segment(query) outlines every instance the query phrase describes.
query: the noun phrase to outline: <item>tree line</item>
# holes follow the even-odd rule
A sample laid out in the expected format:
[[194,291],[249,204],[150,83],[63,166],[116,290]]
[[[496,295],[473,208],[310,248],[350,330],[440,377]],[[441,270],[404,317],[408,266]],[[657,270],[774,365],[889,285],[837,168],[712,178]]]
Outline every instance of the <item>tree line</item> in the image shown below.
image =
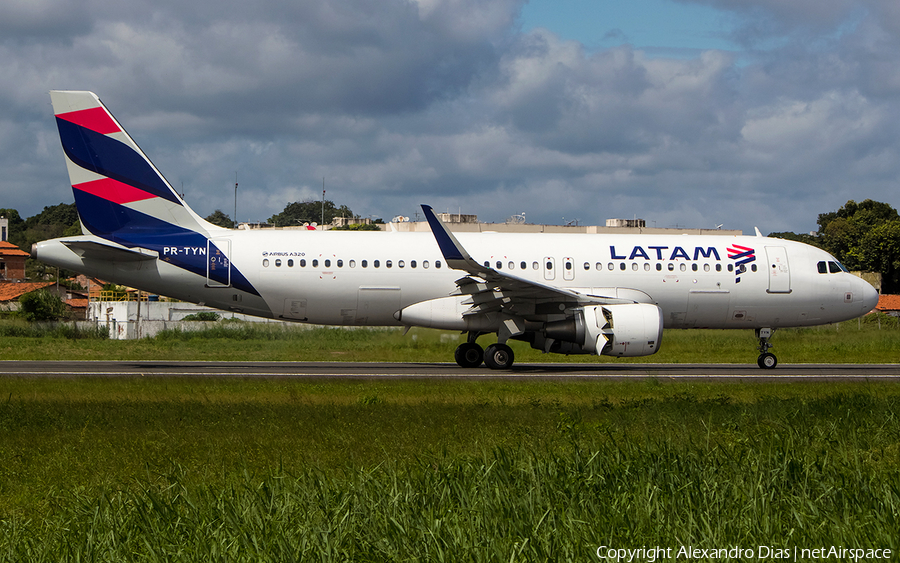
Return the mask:
[[838,210],[819,214],[817,219],[818,231],[814,234],[799,234],[788,232],[773,232],[770,236],[800,241],[824,249],[833,255],[850,270],[878,272],[882,274],[882,293],[895,293],[900,291],[900,215],[896,209],[887,203],[867,199],[861,202],[850,200]]

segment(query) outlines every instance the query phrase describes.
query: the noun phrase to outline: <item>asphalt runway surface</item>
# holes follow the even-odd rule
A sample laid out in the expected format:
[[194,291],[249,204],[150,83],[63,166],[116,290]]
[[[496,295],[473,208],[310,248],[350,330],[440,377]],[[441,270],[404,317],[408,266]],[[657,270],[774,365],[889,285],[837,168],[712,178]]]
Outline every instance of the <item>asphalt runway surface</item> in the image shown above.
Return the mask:
[[340,377],[367,378],[589,378],[617,380],[637,380],[654,378],[660,380],[706,380],[770,382],[774,381],[857,380],[900,381],[900,364],[779,364],[774,370],[764,370],[753,364],[570,364],[558,363],[536,364],[516,364],[511,370],[497,371],[486,368],[464,369],[453,363],[366,363],[344,362],[230,362],[138,361],[0,361],[0,376],[53,377],[127,377],[143,376],[168,377],[297,377],[320,378]]

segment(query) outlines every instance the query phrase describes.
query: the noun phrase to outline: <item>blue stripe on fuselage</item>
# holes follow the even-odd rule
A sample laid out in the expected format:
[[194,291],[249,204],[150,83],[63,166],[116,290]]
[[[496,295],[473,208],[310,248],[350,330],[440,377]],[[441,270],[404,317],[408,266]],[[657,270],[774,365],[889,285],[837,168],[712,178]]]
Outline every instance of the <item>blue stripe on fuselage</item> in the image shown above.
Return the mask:
[[[81,191],[74,189],[77,209],[82,222],[92,234],[130,248],[138,247],[158,252],[159,259],[203,277],[207,277],[207,237],[194,231],[183,228]],[[237,289],[256,295],[260,294],[239,270],[231,263],[231,285]],[[227,273],[222,271],[209,271],[209,278],[223,285],[228,283]],[[166,252],[172,248],[204,249],[201,251],[177,253]],[[219,248],[209,242],[211,254]]]

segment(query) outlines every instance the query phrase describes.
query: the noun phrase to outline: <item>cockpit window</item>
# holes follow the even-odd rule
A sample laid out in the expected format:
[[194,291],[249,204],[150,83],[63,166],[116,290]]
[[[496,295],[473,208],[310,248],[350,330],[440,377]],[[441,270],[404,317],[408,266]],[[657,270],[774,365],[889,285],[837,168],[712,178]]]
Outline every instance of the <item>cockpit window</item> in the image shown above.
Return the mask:
[[849,273],[846,267],[840,263],[834,260],[828,261],[819,261],[817,264],[817,270],[820,274],[845,272]]

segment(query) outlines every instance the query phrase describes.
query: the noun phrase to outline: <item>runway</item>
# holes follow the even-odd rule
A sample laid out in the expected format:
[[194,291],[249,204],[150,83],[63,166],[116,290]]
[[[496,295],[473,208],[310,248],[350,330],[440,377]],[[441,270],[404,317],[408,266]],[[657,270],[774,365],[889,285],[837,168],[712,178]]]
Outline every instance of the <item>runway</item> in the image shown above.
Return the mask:
[[900,364],[781,364],[773,370],[763,370],[754,364],[574,364],[556,363],[516,365],[509,371],[497,371],[486,368],[465,369],[451,363],[373,363],[335,362],[222,362],[152,361],[0,361],[0,377],[208,377],[405,378],[494,378],[590,378],[616,380],[639,380],[646,379],[769,382],[778,381],[853,380],[900,381]]

